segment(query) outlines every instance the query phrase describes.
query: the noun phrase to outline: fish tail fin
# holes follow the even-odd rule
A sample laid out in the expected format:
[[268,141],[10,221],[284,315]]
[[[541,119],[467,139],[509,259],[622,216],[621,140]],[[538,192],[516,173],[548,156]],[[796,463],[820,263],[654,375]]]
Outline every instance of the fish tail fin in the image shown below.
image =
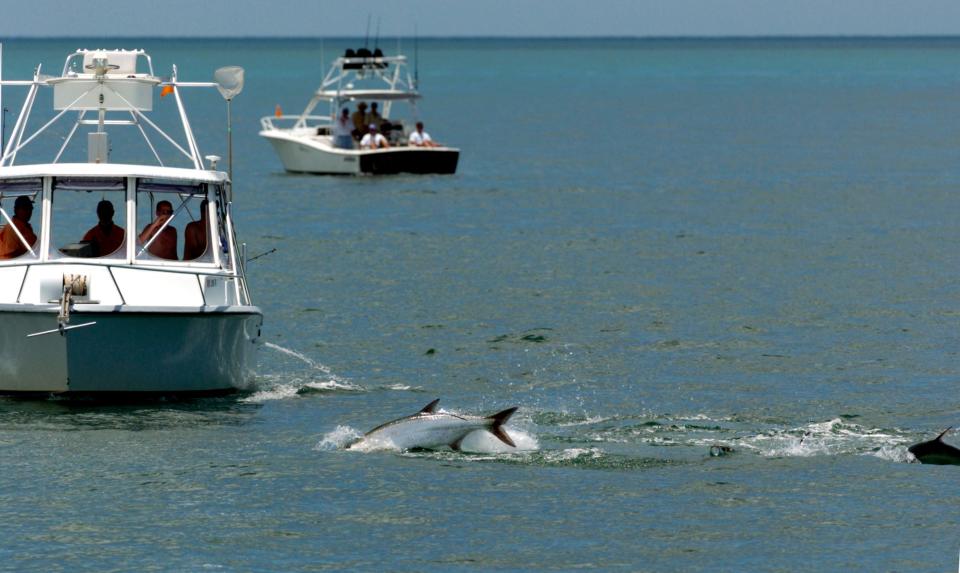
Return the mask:
[[487,418],[487,419],[492,421],[489,431],[495,436],[503,442],[512,447],[516,447],[516,445],[502,427],[516,411],[518,407],[512,407],[492,415]]
[[942,439],[952,428],[952,426],[946,429],[941,433],[939,434],[935,440],[936,441],[942,441]]

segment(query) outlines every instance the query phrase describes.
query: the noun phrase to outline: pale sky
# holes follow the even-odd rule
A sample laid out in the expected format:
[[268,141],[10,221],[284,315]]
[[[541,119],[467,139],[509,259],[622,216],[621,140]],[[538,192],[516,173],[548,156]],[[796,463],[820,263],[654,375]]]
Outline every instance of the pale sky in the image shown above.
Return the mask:
[[358,0],[333,2],[326,0],[89,0],[74,3],[61,0],[0,0],[0,40],[22,37],[310,37],[364,37],[370,15],[372,37],[379,21],[381,37],[412,37],[415,29],[420,37],[505,36],[645,36],[948,35],[960,35],[960,0],[443,0]]

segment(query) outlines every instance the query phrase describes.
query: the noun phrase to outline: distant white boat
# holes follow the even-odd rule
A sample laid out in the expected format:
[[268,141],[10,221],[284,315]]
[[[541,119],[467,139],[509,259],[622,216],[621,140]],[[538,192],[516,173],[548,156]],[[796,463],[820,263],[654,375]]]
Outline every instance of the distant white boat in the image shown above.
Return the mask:
[[[24,106],[0,155],[0,333],[0,393],[104,394],[109,393],[225,393],[245,386],[250,379],[253,358],[260,336],[262,312],[252,304],[232,221],[231,181],[227,173],[217,170],[215,156],[205,168],[179,93],[187,87],[218,87],[228,101],[242,89],[242,69],[218,69],[219,83],[180,83],[175,67],[169,80],[154,75],[150,56],[141,50],[79,50],[67,57],[62,74],[54,78],[37,73],[29,81],[0,81],[0,86],[28,87]],[[137,130],[145,143],[142,151],[155,157],[156,164],[110,164],[107,128]],[[31,143],[67,114],[76,118],[52,162],[14,165]],[[153,111],[154,92],[162,90],[175,101],[185,142],[179,143],[146,116]],[[39,89],[52,88],[55,116],[31,135],[26,128]],[[165,167],[148,132],[157,134],[185,156],[187,167]],[[78,132],[87,130],[87,162],[60,162]]]
[[[404,123],[390,115],[395,103],[407,104],[416,118],[416,102],[421,96],[409,72],[405,55],[385,56],[379,51],[359,50],[346,50],[345,55],[337,58],[321,84],[301,114],[296,116],[279,115],[262,117],[260,135],[270,141],[287,171],[324,174],[365,174],[426,173],[455,174],[459,156],[459,149],[445,146],[430,147],[410,145],[408,139],[415,125]],[[356,133],[347,147],[337,145],[333,125],[344,106],[361,103],[368,105],[378,104],[382,112],[376,129],[389,143],[389,148],[361,149],[356,138],[363,133]],[[321,101],[330,102],[330,113],[326,116],[311,115]],[[370,126],[363,122],[364,131]]]

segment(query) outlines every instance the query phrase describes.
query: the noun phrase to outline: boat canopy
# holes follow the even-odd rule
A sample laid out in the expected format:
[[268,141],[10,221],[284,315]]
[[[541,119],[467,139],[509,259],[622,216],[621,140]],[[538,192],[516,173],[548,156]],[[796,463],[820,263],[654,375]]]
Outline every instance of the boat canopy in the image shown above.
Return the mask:
[[347,101],[356,101],[363,100],[384,101],[413,100],[418,99],[422,96],[416,91],[381,89],[369,89],[365,90],[346,90],[342,91],[328,90],[318,90],[315,95],[321,99]]

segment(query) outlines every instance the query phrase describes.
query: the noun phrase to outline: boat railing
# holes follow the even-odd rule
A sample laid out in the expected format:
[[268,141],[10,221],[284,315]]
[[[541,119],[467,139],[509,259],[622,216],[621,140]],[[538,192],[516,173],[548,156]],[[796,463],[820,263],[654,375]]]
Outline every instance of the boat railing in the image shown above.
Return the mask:
[[261,118],[261,126],[263,130],[291,130],[295,129],[314,130],[320,128],[329,129],[332,125],[332,121],[330,117],[325,115],[279,115],[266,116]]
[[[35,70],[32,80],[0,80],[0,86],[27,87],[28,91],[13,129],[0,148],[0,167],[12,166],[16,163],[18,153],[51,128],[64,117],[76,117],[52,161],[58,163],[83,127],[93,127],[95,136],[87,138],[89,162],[94,163],[108,162],[109,148],[106,127],[129,126],[138,130],[157,166],[166,166],[149,130],[167,142],[189,162],[194,169],[204,170],[203,160],[184,107],[180,92],[182,88],[216,88],[228,103],[242,88],[242,70],[237,74],[230,68],[221,68],[230,72],[214,82],[184,82],[178,80],[177,67],[173,66],[171,76],[162,78],[154,75],[151,59],[143,50],[78,50],[67,57],[61,77],[40,74],[40,65]],[[179,141],[149,118],[148,114],[154,111],[154,89],[160,89],[160,97],[171,94],[176,103],[184,140]],[[53,110],[58,113],[28,135],[27,124],[40,88],[53,88]]]

